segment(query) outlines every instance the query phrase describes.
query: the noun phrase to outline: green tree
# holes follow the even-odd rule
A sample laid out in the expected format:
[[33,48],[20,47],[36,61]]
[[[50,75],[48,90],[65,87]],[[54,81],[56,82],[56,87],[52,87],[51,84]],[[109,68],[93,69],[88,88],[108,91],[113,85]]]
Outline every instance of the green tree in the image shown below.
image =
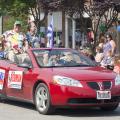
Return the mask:
[[[15,16],[13,17],[17,19],[22,19],[22,21],[26,21],[28,16],[28,15],[32,15],[34,18],[36,25],[38,29],[39,32],[40,27],[44,21],[46,19],[49,12],[59,10],[63,11],[67,14],[68,14],[72,17],[73,15],[76,11],[81,12],[81,8],[82,10],[84,6],[84,4],[83,4],[85,0],[74,0],[76,1],[70,0],[0,0],[0,13],[3,15]],[[41,21],[41,13],[44,13],[44,17]]]
[[[2,15],[13,16],[15,17],[13,18],[20,19],[27,21],[28,17],[28,15],[33,15],[35,22],[38,28],[40,27],[41,18],[40,17],[41,12],[43,12],[43,9],[47,7],[44,7],[47,5],[44,3],[42,3],[42,0],[0,0],[0,12]],[[45,9],[44,12],[46,13],[45,11],[48,9]]]
[[19,18],[21,17],[17,18],[12,16],[4,16],[3,21],[4,21],[3,24],[3,32],[7,31],[8,30],[12,29],[15,21],[18,20],[22,21],[22,31],[25,32],[26,32],[27,28],[27,23],[25,18]]
[[24,32],[26,30],[27,16],[26,14],[28,13],[27,10],[26,8],[25,10],[25,5],[26,7],[25,3],[22,2],[22,0],[0,0],[0,12],[3,17],[4,15],[3,20],[3,32],[12,28],[13,28],[13,25],[16,20],[21,20],[22,22],[22,26]]

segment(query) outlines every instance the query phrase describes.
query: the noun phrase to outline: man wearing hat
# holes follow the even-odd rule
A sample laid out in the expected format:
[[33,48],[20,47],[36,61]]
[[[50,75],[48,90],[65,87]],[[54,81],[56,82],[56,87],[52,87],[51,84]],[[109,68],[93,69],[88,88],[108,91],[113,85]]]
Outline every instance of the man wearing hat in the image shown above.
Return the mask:
[[25,41],[25,35],[21,32],[21,28],[22,24],[21,21],[15,21],[13,29],[5,32],[3,35],[5,36],[6,43],[5,47],[5,51],[7,51],[7,58],[12,61],[15,62],[16,56],[16,54],[22,53],[23,51],[23,45]]

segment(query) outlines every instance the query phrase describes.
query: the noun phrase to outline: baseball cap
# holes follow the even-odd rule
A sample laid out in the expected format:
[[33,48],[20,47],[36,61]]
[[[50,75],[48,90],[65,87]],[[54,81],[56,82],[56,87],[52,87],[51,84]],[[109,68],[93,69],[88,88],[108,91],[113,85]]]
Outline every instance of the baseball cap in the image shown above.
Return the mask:
[[15,21],[14,25],[22,25],[21,21],[17,21],[19,20]]

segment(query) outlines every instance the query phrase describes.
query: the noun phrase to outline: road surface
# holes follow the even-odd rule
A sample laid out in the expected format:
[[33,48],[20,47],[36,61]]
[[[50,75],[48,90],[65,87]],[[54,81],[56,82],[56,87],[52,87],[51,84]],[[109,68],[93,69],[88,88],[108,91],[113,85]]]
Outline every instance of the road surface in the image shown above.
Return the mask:
[[98,109],[88,109],[90,108],[82,109],[57,109],[55,113],[52,115],[42,115],[37,112],[34,105],[26,103],[17,102],[13,101],[7,101],[5,102],[0,102],[0,120],[120,120],[120,106],[116,111],[112,112],[105,112]]

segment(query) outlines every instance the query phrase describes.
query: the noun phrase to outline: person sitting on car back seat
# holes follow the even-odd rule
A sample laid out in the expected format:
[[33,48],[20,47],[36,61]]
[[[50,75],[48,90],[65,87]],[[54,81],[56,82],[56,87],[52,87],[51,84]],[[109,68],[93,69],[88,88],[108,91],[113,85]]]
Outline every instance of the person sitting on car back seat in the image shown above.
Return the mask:
[[7,56],[6,56],[10,61],[15,62],[17,61],[17,56],[15,55],[20,54],[24,52],[23,49],[23,43],[26,41],[25,36],[21,31],[21,24],[22,26],[21,21],[17,21],[14,23],[14,27],[13,30],[6,31],[3,35],[5,36],[6,43],[5,48],[5,50],[7,54]]
[[118,74],[120,74],[120,56],[115,56],[114,65],[114,69],[112,70]]

